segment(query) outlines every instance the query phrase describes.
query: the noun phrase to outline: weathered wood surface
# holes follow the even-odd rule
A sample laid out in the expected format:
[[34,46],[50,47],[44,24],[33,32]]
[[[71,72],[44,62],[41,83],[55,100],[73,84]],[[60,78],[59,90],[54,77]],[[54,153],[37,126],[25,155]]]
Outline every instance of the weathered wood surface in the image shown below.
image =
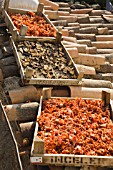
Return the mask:
[[19,124],[21,132],[23,138],[27,138],[29,141],[31,145],[32,142],[34,133],[36,122],[35,121],[33,122],[34,121],[30,122],[22,123]]
[[36,102],[32,102],[28,103],[24,103],[11,105],[5,105],[5,108],[4,106],[8,119],[11,121],[21,121],[19,122],[31,121],[36,120],[36,118],[38,110],[38,103]]
[[3,170],[23,170],[19,155],[17,144],[14,136],[10,125],[6,115],[5,112],[1,106],[1,102],[0,105],[0,142],[1,140],[0,145],[0,169]]
[[14,104],[23,103],[27,101],[32,101],[30,102],[35,101],[39,101],[40,99],[41,94],[42,92],[42,88],[36,89],[34,86],[30,85],[32,86],[27,86],[21,87],[17,89],[13,90],[9,90],[9,94],[12,104]]

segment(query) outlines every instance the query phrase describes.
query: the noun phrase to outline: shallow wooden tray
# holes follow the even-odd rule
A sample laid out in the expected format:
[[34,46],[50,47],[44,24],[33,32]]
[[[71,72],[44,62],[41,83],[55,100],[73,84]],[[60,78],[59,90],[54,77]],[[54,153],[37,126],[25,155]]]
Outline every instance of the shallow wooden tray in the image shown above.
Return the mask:
[[[20,33],[19,33],[17,29],[13,23],[13,22],[8,13],[10,12],[11,13],[16,14],[20,13],[21,14],[27,14],[28,10],[17,9],[15,8],[16,9],[10,8],[8,7],[9,1],[10,0],[6,0],[5,3],[4,9],[3,7],[2,10],[2,14],[4,18],[7,28],[8,26],[9,31],[11,34],[14,40],[15,40],[19,39],[18,40],[22,38],[26,38],[24,39],[29,38],[27,39],[34,38],[34,39],[41,38],[46,38],[45,36],[26,36],[26,26],[24,26],[22,25]],[[52,26],[56,30],[56,34],[58,34],[58,30],[56,28],[49,19],[43,12],[43,4],[39,4],[37,11],[35,11],[33,12],[39,16],[43,17],[46,21],[46,22]],[[47,38],[52,38],[54,39],[57,37],[49,37]]]
[[[113,167],[113,156],[90,156],[82,155],[64,154],[45,154],[44,151],[44,141],[38,138],[37,134],[39,125],[38,126],[38,122],[36,122],[36,124],[33,141],[32,145],[31,154],[30,160],[32,164],[48,165],[63,166],[69,166],[84,167],[88,166],[95,167]],[[113,107],[110,101],[110,94],[104,91],[102,91],[102,100],[104,100],[105,104],[110,106],[111,116],[112,121],[113,119]],[[45,89],[43,95],[43,97],[41,97],[40,102],[38,113],[37,119],[39,115],[40,117],[42,107],[42,103],[43,99],[46,99],[51,98],[51,89]],[[95,99],[91,99],[89,100],[93,100]],[[70,99],[72,99],[71,97]],[[89,99],[88,97],[87,99]]]
[[[11,43],[13,50],[17,63],[18,66],[20,70],[19,69],[21,77],[23,84],[29,84],[44,85],[49,85],[56,86],[54,85],[64,86],[77,85],[79,84],[79,80],[77,79],[55,79],[39,78],[32,78],[32,77],[30,78],[26,77],[26,75],[22,65],[20,59],[16,46],[16,42],[17,44],[20,40],[19,40],[15,42],[14,42],[12,38],[11,39]],[[70,56],[69,54],[64,47],[62,43],[61,44],[61,45],[64,51],[65,55],[65,56],[67,59],[67,61],[70,61],[71,59],[74,69],[75,67],[75,74],[77,77],[77,78],[79,77],[79,73],[74,62]],[[35,42],[35,41],[44,42],[52,42],[52,43],[57,45],[57,40],[53,39],[47,39],[49,38],[41,39],[37,39],[37,40],[33,38],[29,39],[31,40],[27,39],[25,40],[27,40]],[[22,37],[21,39],[21,42],[23,41]]]

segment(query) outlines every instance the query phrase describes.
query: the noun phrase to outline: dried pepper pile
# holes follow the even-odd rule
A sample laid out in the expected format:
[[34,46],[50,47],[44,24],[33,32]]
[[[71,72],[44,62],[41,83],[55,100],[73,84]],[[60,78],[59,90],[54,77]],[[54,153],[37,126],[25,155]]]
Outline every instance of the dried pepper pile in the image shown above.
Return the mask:
[[39,16],[32,12],[28,12],[27,14],[12,14],[10,13],[9,15],[11,18],[15,26],[18,30],[20,33],[20,29],[22,25],[24,25],[28,26],[28,30],[26,35],[29,36],[39,36],[54,37],[56,36],[56,32],[55,28],[51,26],[51,25],[47,23],[45,19],[43,17]]
[[39,121],[39,126],[38,137],[44,140],[45,146],[45,153],[52,154],[69,154],[84,155],[113,156],[113,123],[110,118],[110,112],[108,107],[104,107],[104,103],[100,100],[85,100],[80,98],[76,98],[71,100],[69,99],[65,99],[57,98],[55,99],[51,99],[43,101],[43,111],[42,111],[38,121]]

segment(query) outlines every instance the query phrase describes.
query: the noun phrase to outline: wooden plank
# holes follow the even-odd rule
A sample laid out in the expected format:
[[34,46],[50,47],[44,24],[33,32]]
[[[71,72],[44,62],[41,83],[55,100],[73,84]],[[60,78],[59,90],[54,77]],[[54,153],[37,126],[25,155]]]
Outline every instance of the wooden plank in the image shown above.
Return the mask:
[[[0,148],[0,153],[2,160],[1,158],[0,165],[0,169],[8,169],[23,170],[23,169],[20,158],[19,153],[18,146],[14,135],[10,124],[5,111],[1,102],[0,103],[0,137],[1,141]],[[4,137],[5,135],[5,139]]]
[[110,104],[110,93],[106,92],[107,91],[102,91],[102,100],[104,101],[104,105],[107,106]]

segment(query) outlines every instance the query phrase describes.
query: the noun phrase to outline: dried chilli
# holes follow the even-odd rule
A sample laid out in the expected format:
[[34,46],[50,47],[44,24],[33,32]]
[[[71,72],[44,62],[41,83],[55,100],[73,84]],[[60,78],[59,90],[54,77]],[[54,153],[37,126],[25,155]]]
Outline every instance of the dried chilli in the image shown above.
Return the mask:
[[53,27],[49,24],[48,24],[44,18],[35,14],[34,12],[30,12],[30,11],[26,14],[14,14],[10,13],[9,15],[11,18],[14,24],[18,31],[19,33],[20,31],[20,29],[22,25],[24,25],[28,26],[28,30],[26,35],[29,36],[41,36],[52,37],[56,37],[56,31],[54,27]]
[[45,148],[45,153],[52,154],[68,154],[85,155],[108,156],[113,156],[113,123],[111,119],[110,118],[110,112],[109,108],[104,106],[104,104],[102,100],[87,100],[80,98],[71,99],[55,98],[56,99],[51,99],[43,101],[43,111],[42,109],[41,115],[38,120],[39,124],[38,137],[44,140]]

